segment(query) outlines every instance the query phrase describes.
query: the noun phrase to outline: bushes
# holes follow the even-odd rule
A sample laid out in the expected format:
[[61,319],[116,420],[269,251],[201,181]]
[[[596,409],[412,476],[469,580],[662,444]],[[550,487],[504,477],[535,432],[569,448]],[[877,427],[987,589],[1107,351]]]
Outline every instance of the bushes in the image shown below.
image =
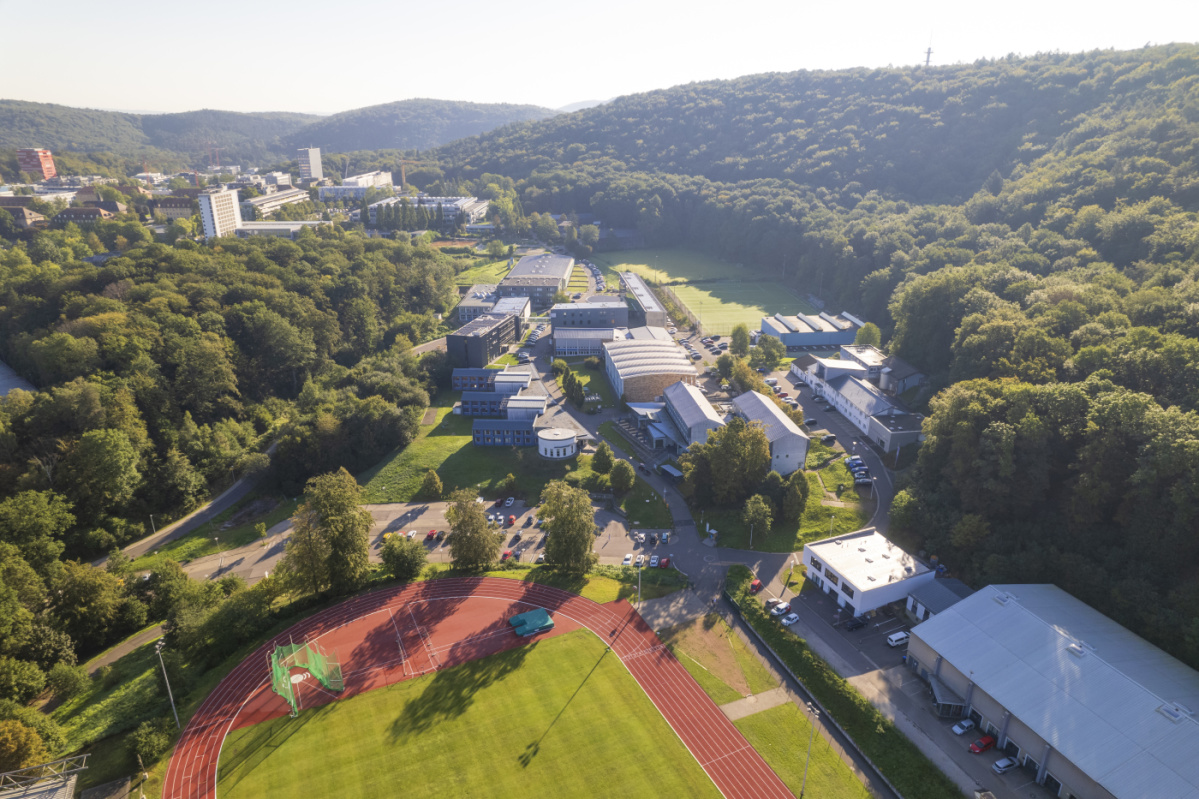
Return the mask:
[[52,667],[47,677],[47,685],[59,699],[64,700],[76,695],[86,689],[90,683],[90,679],[84,669],[78,666],[72,666],[61,662]]
[[599,372],[603,370],[603,365],[601,359],[595,356],[590,356],[584,359],[584,366],[588,369]]
[[861,750],[890,781],[901,795],[926,797],[930,799],[959,799],[961,792],[928,758],[885,717],[822,659],[811,651],[804,640],[792,634],[769,618],[761,603],[747,592],[753,576],[747,567],[738,565],[729,568],[725,589],[746,620],[854,741]]
[[384,567],[397,581],[410,581],[415,579],[419,576],[427,562],[427,551],[422,543],[401,534],[393,534],[386,539],[382,548],[381,555]]
[[163,754],[167,751],[171,744],[171,722],[164,718],[160,718],[143,722],[134,730],[128,741],[131,754],[141,758],[142,763],[153,763]]
[[635,473],[632,466],[627,461],[619,460],[613,464],[609,477],[613,493],[619,495],[623,495],[632,489],[635,482]]
[[46,681],[45,675],[35,664],[8,657],[0,657],[0,698],[11,699],[23,704],[27,703],[40,694],[45,687]]

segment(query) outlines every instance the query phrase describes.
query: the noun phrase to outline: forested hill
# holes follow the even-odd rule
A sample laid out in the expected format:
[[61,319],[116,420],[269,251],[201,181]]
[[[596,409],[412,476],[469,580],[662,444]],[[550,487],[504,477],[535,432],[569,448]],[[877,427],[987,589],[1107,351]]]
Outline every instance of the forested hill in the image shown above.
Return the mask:
[[412,99],[351,110],[330,116],[306,126],[288,136],[287,140],[292,147],[316,146],[327,152],[391,149],[429,149],[461,138],[478,135],[515,122],[544,119],[554,115],[556,111],[531,105],[485,104],[428,99]]
[[833,189],[877,190],[893,197],[922,202],[964,201],[995,171],[1005,177],[1050,151],[1073,152],[1092,149],[1115,129],[1162,115],[1167,129],[1195,115],[1185,96],[1196,71],[1196,47],[1171,46],[1133,51],[1011,58],[957,66],[760,74],[732,80],[696,83],[620,98],[596,108],[497,131],[443,148],[447,159],[518,177],[553,163],[570,164],[610,159],[630,169],[702,176],[713,181],[732,182],[753,179],[783,179]]
[[42,147],[79,152],[108,152],[123,155],[136,155],[156,149],[193,156],[196,163],[206,159],[206,145],[211,142],[222,148],[222,158],[230,163],[274,157],[281,152],[279,138],[320,117],[313,115],[276,112],[252,113],[206,110],[167,114],[143,115],[11,100],[0,100],[0,148]]

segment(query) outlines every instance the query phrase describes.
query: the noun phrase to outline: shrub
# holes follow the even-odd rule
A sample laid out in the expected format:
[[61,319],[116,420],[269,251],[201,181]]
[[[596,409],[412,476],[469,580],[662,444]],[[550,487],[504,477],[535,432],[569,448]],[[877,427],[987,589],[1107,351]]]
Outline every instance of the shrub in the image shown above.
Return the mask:
[[153,720],[142,722],[129,737],[128,742],[131,752],[135,757],[140,756],[142,763],[149,764],[154,762],[171,746],[171,722],[167,719],[161,718]]
[[409,539],[402,535],[392,535],[386,539],[382,548],[381,555],[384,567],[397,581],[411,581],[419,576],[427,562],[427,551],[421,542]]
[[623,495],[632,489],[635,482],[635,473],[632,466],[627,461],[617,460],[614,464],[608,477],[614,494]]
[[53,692],[59,699],[66,700],[80,693],[87,688],[90,683],[90,679],[84,669],[78,666],[72,666],[61,662],[52,667],[47,677],[47,684]]
[[0,772],[12,771],[47,762],[50,758],[42,740],[35,730],[17,721],[0,721]]
[[599,357],[593,356],[589,356],[584,361],[584,366],[588,369],[598,371],[602,369],[602,363]]
[[0,657],[0,698],[12,699],[20,703],[27,703],[40,694],[45,687],[46,681],[45,674],[33,663],[8,657]]
[[0,700],[0,721],[18,721],[36,731],[51,754],[61,751],[65,744],[65,737],[59,725],[50,717],[36,708],[25,706],[11,700]]
[[102,690],[109,690],[117,686],[121,681],[121,673],[109,665],[105,665],[100,667],[94,675],[94,679],[100,686]]
[[433,469],[427,471],[419,493],[420,498],[427,500],[438,500],[442,497],[443,487],[442,482],[437,474]]
[[551,365],[552,373],[556,376],[560,376],[569,371],[569,366],[564,359],[554,359]]
[[607,474],[611,471],[614,462],[612,450],[607,442],[600,442],[591,461],[591,470],[599,474]]

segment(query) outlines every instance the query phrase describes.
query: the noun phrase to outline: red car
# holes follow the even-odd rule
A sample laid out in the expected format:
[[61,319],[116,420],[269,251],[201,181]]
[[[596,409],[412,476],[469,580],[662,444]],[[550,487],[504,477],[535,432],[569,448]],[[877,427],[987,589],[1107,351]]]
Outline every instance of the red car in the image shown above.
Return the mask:
[[659,560],[659,568],[664,569],[669,568],[670,564],[670,557],[664,557]]
[[426,535],[426,541],[433,540],[436,538],[436,530],[430,530]]
[[516,520],[514,515],[509,515],[508,520],[508,526],[512,526],[514,525]]
[[996,744],[996,739],[992,736],[987,735],[982,737],[970,745],[969,752],[977,754],[985,752],[993,748]]
[[506,550],[503,554],[501,560],[505,561],[511,558],[513,554],[513,550]]
[[749,589],[751,594],[755,594],[763,589],[763,585],[760,579],[754,579],[751,584]]

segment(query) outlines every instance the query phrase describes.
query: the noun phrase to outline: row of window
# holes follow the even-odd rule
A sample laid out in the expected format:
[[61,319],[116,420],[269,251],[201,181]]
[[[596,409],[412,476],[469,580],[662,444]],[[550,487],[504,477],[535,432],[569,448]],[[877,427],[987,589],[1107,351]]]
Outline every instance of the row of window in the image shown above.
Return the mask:
[[476,433],[474,437],[474,443],[478,445],[515,445],[519,446],[523,445],[528,446],[534,443],[532,435],[519,433],[512,435]]

